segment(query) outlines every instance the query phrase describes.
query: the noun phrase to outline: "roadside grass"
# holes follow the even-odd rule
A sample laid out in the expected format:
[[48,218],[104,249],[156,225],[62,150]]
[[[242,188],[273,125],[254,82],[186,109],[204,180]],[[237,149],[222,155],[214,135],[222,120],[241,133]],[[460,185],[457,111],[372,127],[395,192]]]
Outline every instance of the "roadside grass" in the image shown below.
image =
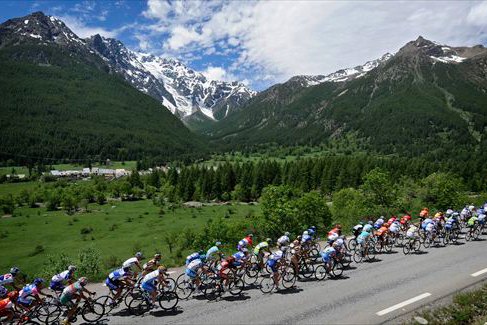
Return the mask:
[[31,190],[35,189],[39,187],[40,188],[42,183],[33,181],[31,182],[6,183],[0,184],[0,197],[2,197],[10,194],[14,196],[14,197],[18,195],[22,190]]
[[182,265],[187,254],[199,248],[190,248],[181,251],[178,258],[175,253],[179,245],[174,243],[173,254],[169,252],[168,240],[173,240],[188,228],[196,232],[203,229],[209,220],[227,216],[225,220],[235,220],[260,213],[260,207],[256,205],[240,205],[242,204],[206,206],[199,208],[178,207],[172,210],[166,207],[163,215],[160,214],[160,208],[153,205],[152,200],[131,201],[133,202],[110,201],[105,205],[89,204],[89,212],[77,213],[68,216],[65,211],[48,211],[44,208],[17,208],[14,217],[0,218],[0,272],[5,272],[15,264],[30,277],[42,274],[49,255],[58,255],[62,253],[75,257],[81,248],[93,247],[99,251],[101,255],[103,274],[99,274],[101,280],[114,265],[132,256],[137,251],[142,251],[147,258],[157,251],[163,253],[163,263],[169,266]]
[[[456,294],[453,298],[452,304],[440,307],[421,311],[415,316],[419,316],[427,320],[429,324],[433,325],[448,324],[454,325],[473,324],[484,324],[487,320],[487,283],[482,288],[473,291]],[[419,324],[413,317],[411,320],[404,324]]]

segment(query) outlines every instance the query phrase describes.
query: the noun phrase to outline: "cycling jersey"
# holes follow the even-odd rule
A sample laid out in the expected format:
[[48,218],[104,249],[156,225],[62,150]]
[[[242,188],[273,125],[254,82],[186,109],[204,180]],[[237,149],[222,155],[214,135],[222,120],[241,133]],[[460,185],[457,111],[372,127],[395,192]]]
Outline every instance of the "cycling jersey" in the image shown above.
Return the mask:
[[335,234],[339,235],[341,234],[341,229],[340,229],[336,227],[332,229],[328,232],[328,236],[329,236],[333,233],[337,233]]
[[315,233],[316,232],[312,229],[310,228],[307,230],[309,235],[312,237]]
[[277,271],[276,265],[279,260],[283,257],[283,252],[279,250],[280,251],[274,252],[276,253],[271,254],[267,262],[267,264],[275,274]]
[[18,302],[22,304],[27,306],[30,305],[33,300],[33,298],[28,298],[28,296],[37,296],[38,294],[38,290],[37,286],[33,283],[24,287],[19,293],[19,295]]
[[187,265],[187,268],[185,272],[186,274],[187,275],[192,278],[196,277],[197,273],[197,272],[201,267],[203,264],[202,260],[198,259],[196,259],[192,261]]
[[307,235],[303,235],[301,240],[301,244],[302,243],[310,242],[312,240],[311,236]]
[[144,276],[144,277],[141,282],[142,284],[145,283],[149,282],[152,283],[158,278],[161,273],[159,273],[159,270],[154,270],[156,271],[153,271]]
[[280,237],[277,241],[278,244],[283,245],[284,245],[284,246],[289,244],[290,240],[288,236],[286,236],[284,235]]
[[325,263],[329,261],[331,257],[332,256],[336,254],[336,250],[332,247],[327,247],[326,249],[321,252],[321,257],[322,255],[323,260]]
[[384,224],[384,219],[382,218],[380,218],[376,220],[375,224],[381,225]]
[[369,224],[366,224],[365,226],[364,224],[363,231],[368,232],[370,232],[373,228],[373,226]]
[[468,221],[467,223],[468,225],[469,226],[474,226],[475,222],[479,219],[478,218],[474,216],[475,217],[471,217]]
[[339,238],[339,237],[338,233],[333,232],[333,233],[330,234],[329,232],[328,241],[331,242],[332,242]]
[[207,251],[206,256],[207,259],[210,260],[214,259],[218,255],[219,249],[217,246],[213,246]]
[[[0,312],[4,312],[13,308],[13,304],[10,300],[9,298],[4,298],[6,299],[0,300]],[[2,315],[0,314],[0,316],[4,316]]]
[[244,248],[242,247],[246,247],[249,243],[247,239],[248,238],[243,238],[245,239],[240,240],[238,244],[238,246]]
[[131,274],[130,272],[125,272],[123,268],[120,268],[110,273],[108,277],[109,277],[110,280],[119,280]]
[[51,280],[53,282],[63,282],[67,280],[71,277],[71,272],[70,274],[69,270],[67,270],[65,271],[53,276]]
[[391,217],[388,221],[389,226],[390,225],[397,220],[396,219],[395,217]]
[[429,232],[433,232],[435,229],[435,223],[433,222],[431,222],[427,224],[425,228],[426,231]]
[[370,234],[370,233],[366,231],[362,231],[360,235],[357,238],[357,243],[360,244],[365,243],[368,238],[369,238]]
[[129,259],[124,262],[122,266],[124,268],[130,267],[131,268],[134,264],[138,263],[138,259],[135,257],[133,257]]
[[337,239],[333,244],[333,247],[339,248],[344,244],[344,240],[341,238]]
[[258,255],[261,251],[261,250],[266,249],[268,249],[269,246],[267,242],[262,242],[258,244],[254,249],[254,254]]
[[142,266],[143,270],[147,271],[151,271],[156,270],[154,269],[160,265],[159,260],[154,259],[156,258],[150,260]]
[[417,233],[416,235],[417,228],[416,226],[412,226],[407,230],[406,235],[408,238],[412,238],[416,237]]
[[200,257],[199,253],[196,252],[192,254],[188,256],[187,255],[186,261],[186,265],[189,265],[193,260],[200,259]]
[[80,294],[83,290],[83,288],[79,282],[75,282],[64,289],[60,298],[60,302],[65,305],[72,299],[73,299],[75,295]]
[[389,231],[393,233],[398,233],[400,229],[397,223],[395,221],[394,224],[393,222],[389,228]]
[[12,283],[14,282],[14,277],[11,273],[7,273],[0,276],[0,285],[2,285]]
[[481,224],[484,224],[485,223],[486,215],[484,214],[479,214],[478,218],[478,222]]
[[377,235],[380,236],[382,236],[386,234],[388,230],[388,228],[386,227],[380,227],[378,231],[377,230]]

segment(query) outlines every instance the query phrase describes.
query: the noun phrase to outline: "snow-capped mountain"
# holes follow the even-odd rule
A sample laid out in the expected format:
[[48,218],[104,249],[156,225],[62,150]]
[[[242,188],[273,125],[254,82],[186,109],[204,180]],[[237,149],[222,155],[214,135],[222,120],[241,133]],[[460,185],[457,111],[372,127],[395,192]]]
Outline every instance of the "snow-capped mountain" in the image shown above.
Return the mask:
[[82,40],[74,33],[60,20],[54,17],[45,15],[40,11],[27,16],[9,20],[0,26],[0,48],[32,41],[44,44],[54,43],[66,48],[71,52],[75,52],[81,60],[93,62],[98,66],[102,65],[112,73],[116,73],[120,75],[134,87],[158,100],[173,113],[181,118],[200,112],[212,119],[221,119],[230,111],[241,105],[257,93],[239,82],[227,82],[207,79],[204,75],[189,68],[176,59],[164,58],[144,53],[135,52],[125,47],[120,41],[96,35]]
[[289,80],[300,82],[302,86],[307,87],[313,86],[325,82],[340,82],[347,81],[362,77],[368,72],[390,59],[394,55],[387,53],[381,57],[375,60],[369,61],[362,65],[351,68],[341,69],[337,71],[327,75],[302,75],[293,77]]

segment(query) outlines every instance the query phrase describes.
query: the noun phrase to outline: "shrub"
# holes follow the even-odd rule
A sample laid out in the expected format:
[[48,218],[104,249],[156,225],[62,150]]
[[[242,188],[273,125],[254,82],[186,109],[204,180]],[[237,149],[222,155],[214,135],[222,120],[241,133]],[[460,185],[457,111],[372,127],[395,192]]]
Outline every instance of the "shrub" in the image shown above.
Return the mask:
[[89,247],[82,248],[79,253],[78,256],[79,263],[78,267],[79,273],[89,277],[89,278],[93,278],[93,276],[99,277],[101,272],[100,266],[101,264],[101,259],[99,251],[92,246],[87,246]]
[[28,254],[28,256],[32,257],[41,253],[44,251],[44,247],[41,245],[37,245],[34,250],[34,251]]
[[81,234],[84,235],[91,233],[93,230],[93,228],[88,226],[89,227],[83,227],[80,231]]

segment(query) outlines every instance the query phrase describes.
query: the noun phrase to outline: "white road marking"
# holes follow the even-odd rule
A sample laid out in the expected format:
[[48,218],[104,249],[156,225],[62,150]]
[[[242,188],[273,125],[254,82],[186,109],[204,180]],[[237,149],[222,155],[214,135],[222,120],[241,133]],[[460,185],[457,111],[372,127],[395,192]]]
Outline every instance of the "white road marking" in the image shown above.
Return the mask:
[[378,316],[382,316],[393,311],[408,305],[425,298],[431,296],[431,294],[429,293],[425,293],[420,295],[390,307],[380,311],[376,313]]
[[484,269],[483,269],[477,272],[471,274],[472,277],[476,277],[485,273],[487,273],[487,268],[486,268]]

